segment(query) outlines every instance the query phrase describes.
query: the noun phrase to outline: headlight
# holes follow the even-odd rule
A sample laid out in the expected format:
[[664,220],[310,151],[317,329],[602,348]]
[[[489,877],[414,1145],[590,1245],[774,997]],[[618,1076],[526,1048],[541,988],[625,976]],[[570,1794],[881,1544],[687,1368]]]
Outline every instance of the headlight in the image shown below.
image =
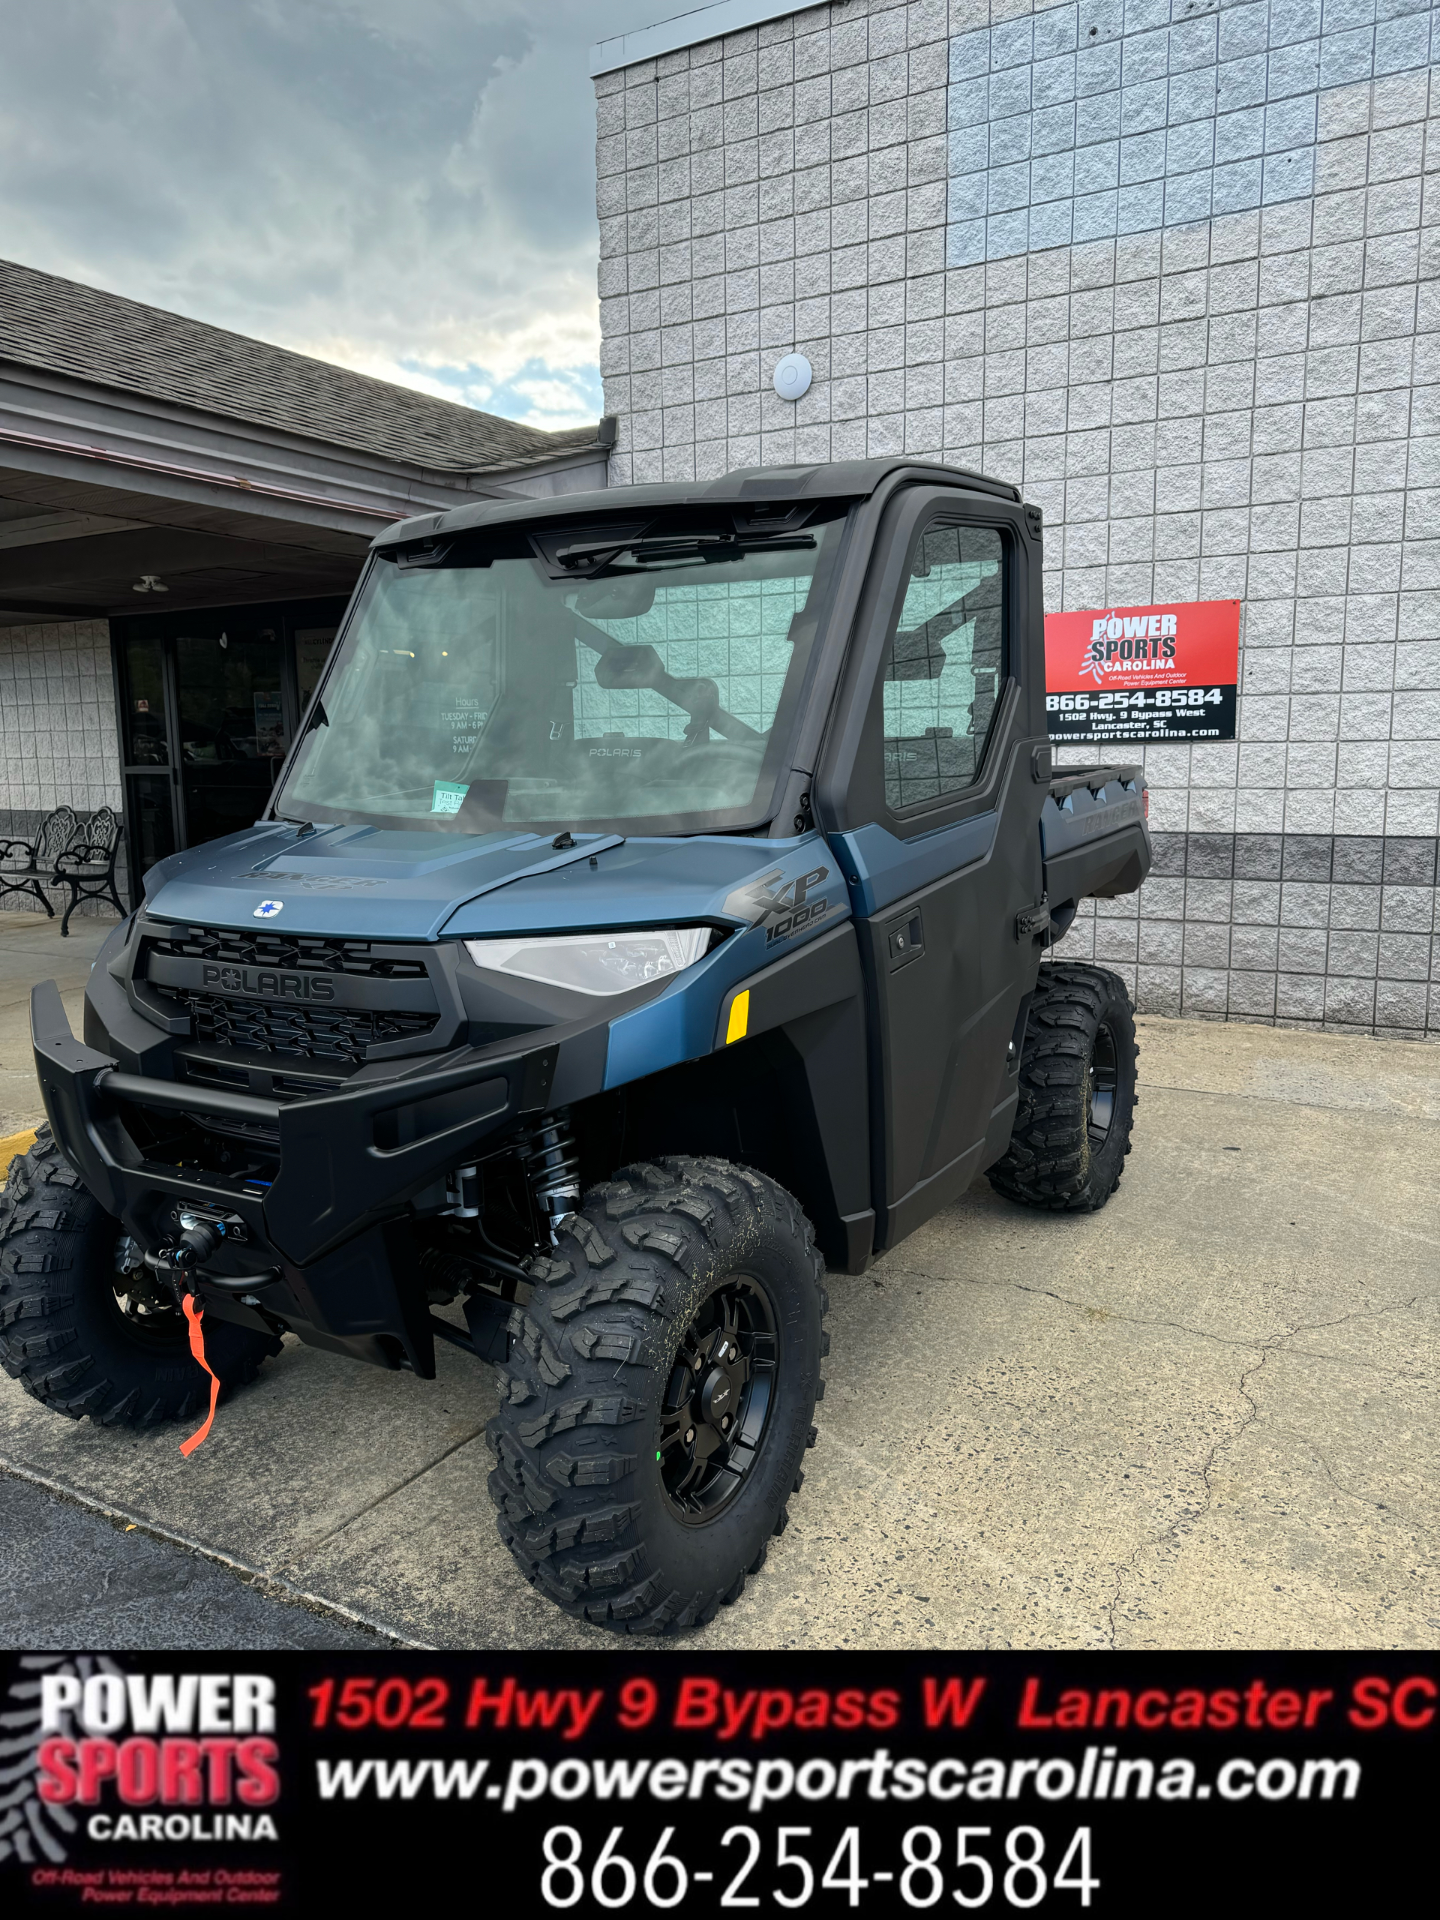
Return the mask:
[[552,936],[531,936],[465,941],[466,950],[477,966],[524,979],[534,980],[593,995],[618,994],[676,974],[695,963],[706,951],[711,937],[710,927]]

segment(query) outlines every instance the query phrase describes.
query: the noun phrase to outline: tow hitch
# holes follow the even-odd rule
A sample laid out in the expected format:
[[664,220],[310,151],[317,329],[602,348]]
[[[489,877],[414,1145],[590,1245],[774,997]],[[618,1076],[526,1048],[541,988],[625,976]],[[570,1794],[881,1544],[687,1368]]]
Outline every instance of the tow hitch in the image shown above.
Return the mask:
[[180,1303],[177,1281],[179,1276],[204,1265],[213,1255],[224,1236],[224,1224],[204,1219],[190,1213],[181,1214],[180,1222],[182,1229],[178,1241],[144,1255],[145,1264],[164,1275]]

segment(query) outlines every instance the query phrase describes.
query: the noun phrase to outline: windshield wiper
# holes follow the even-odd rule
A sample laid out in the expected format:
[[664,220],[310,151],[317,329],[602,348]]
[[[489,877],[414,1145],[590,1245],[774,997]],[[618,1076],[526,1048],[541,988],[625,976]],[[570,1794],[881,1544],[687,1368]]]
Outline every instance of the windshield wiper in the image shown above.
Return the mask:
[[743,535],[691,536],[666,536],[644,539],[620,551],[632,553],[641,565],[666,560],[725,559],[762,548],[766,550],[815,548],[815,536],[807,533],[777,534],[747,533]]
[[726,559],[756,550],[813,549],[817,542],[813,533],[781,529],[747,528],[739,532],[721,530],[670,534],[621,533],[589,540],[579,539],[562,545],[551,542],[543,557],[559,577],[587,577],[616,564],[621,555],[631,555],[640,567],[657,562]]

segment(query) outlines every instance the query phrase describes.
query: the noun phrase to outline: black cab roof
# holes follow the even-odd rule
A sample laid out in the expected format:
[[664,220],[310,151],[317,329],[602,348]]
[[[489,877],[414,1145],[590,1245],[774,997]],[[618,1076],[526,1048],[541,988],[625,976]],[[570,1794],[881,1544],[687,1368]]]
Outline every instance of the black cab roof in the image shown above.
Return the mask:
[[443,512],[415,516],[396,523],[375,537],[371,548],[384,549],[437,534],[539,519],[709,503],[822,499],[863,499],[873,494],[887,477],[907,469],[917,481],[954,485],[1019,502],[1021,495],[1016,486],[958,467],[901,457],[827,463],[738,469],[710,481],[655,483],[563,494],[545,498],[516,497],[512,500],[481,500]]

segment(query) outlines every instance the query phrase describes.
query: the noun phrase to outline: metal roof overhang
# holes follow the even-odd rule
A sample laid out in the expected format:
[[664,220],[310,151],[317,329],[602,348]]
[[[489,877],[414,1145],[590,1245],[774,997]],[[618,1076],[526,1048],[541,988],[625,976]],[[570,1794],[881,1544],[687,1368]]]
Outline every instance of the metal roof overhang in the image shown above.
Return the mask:
[[823,4],[825,0],[713,0],[710,4],[592,45],[590,69],[593,78],[790,15],[808,12]]
[[[520,495],[547,495],[605,484],[605,452],[588,448],[510,470],[446,474],[99,385],[0,359],[0,625],[348,593],[374,535],[406,517]],[[135,592],[136,581],[156,575],[169,590],[159,599]]]

